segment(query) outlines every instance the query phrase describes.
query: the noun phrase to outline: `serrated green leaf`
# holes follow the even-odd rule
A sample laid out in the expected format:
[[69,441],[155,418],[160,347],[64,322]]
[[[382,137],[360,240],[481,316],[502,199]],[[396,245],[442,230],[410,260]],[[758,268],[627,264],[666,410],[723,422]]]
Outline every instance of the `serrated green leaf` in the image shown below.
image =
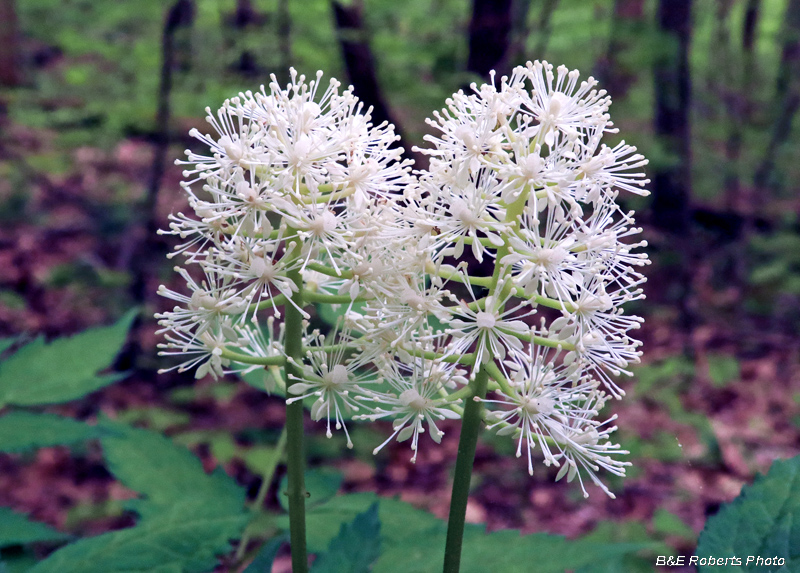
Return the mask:
[[0,452],[19,452],[35,448],[59,445],[68,445],[87,440],[99,438],[109,432],[97,426],[92,426],[76,420],[51,414],[20,411],[13,411],[0,416]]
[[8,508],[0,507],[0,547],[30,543],[42,541],[58,541],[71,538],[70,536],[60,532],[43,523],[32,521],[24,515],[15,512]]
[[[800,468],[800,455],[791,459],[775,461],[766,476],[758,476],[752,485],[743,487],[739,496],[730,503],[723,506],[717,514],[709,518],[701,535],[696,553],[697,557],[744,555],[777,556],[786,560],[784,565],[788,571],[800,570]],[[775,571],[777,567],[755,567],[754,563],[747,567],[744,562],[738,571]],[[717,567],[700,567],[700,571],[713,571]]]
[[[393,540],[415,535],[437,528],[444,528],[446,524],[429,513],[415,508],[409,504],[393,499],[380,498],[370,491],[333,497],[324,503],[307,511],[307,543],[310,552],[324,552],[331,539],[335,537],[343,524],[353,520],[359,514],[369,509],[372,504],[379,500],[379,515],[384,539]],[[288,516],[283,516],[277,520],[276,525],[283,529],[288,529],[289,523]]]
[[31,569],[28,573],[201,573],[211,570],[217,563],[216,556],[228,552],[230,548],[229,540],[238,537],[247,520],[247,515],[212,515],[183,503],[179,503],[157,516],[144,520],[134,527],[84,539],[60,549]]
[[367,511],[359,514],[351,522],[342,525],[338,534],[330,543],[327,551],[317,558],[312,569],[312,573],[368,573],[371,566],[379,556],[381,543],[380,526],[378,515],[378,508],[379,504],[376,500]]
[[246,492],[219,468],[211,474],[206,474],[199,459],[186,449],[176,445],[166,437],[156,433],[107,421],[102,424],[116,433],[101,440],[109,470],[125,485],[146,497],[142,500],[136,500],[129,506],[145,518],[157,513],[181,500],[202,502],[204,515],[230,515],[242,511]]
[[[381,525],[383,549],[373,568],[374,573],[426,573],[440,569],[443,561],[446,523],[427,512],[395,499],[381,498],[370,492],[338,496],[307,512],[307,540],[309,551],[321,553],[335,536],[342,524],[351,521],[377,501],[379,505],[378,514]],[[484,527],[468,526],[465,533],[462,573],[482,573],[494,571],[529,573],[532,561],[537,563],[537,573],[560,572],[606,561],[613,561],[641,550],[661,546],[650,542],[616,543],[569,541],[560,536],[538,535],[521,536],[515,531],[498,532],[486,535]],[[277,522],[278,527],[288,528],[288,518],[282,517]]]
[[[579,541],[568,541],[560,536],[545,534],[521,536],[518,531],[500,531],[487,534],[476,528],[471,528],[465,532],[460,571],[464,573],[484,573],[488,571],[501,571],[505,573],[529,573],[534,562],[536,573],[557,573],[607,561],[616,561],[620,557],[650,547],[648,543],[596,543]],[[445,535],[444,529],[417,536],[416,540],[405,537],[402,542],[390,544],[387,538],[387,547],[373,569],[374,573],[425,573],[439,569],[443,563]]]
[[267,541],[254,559],[242,573],[268,573],[272,571],[272,566],[275,558],[281,546],[286,540],[284,536],[280,536]]
[[97,372],[109,366],[125,341],[131,323],[137,312],[132,310],[113,326],[94,328],[71,337],[56,339],[47,345],[41,337],[19,349],[0,365],[0,404],[10,404],[24,406],[60,403],[79,398],[121,379],[125,374],[117,373],[98,376]]

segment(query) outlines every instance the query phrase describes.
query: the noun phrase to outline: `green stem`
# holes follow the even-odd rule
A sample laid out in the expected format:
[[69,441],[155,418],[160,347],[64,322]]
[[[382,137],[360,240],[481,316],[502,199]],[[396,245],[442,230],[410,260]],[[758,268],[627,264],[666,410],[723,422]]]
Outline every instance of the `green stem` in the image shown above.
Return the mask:
[[460,567],[461,553],[467,506],[469,495],[472,469],[481,425],[483,404],[479,399],[485,398],[488,384],[488,373],[485,368],[480,367],[475,378],[470,384],[473,398],[468,398],[465,402],[452,491],[448,523],[443,572],[448,573],[458,573]]
[[[488,364],[476,364],[475,378],[468,384],[472,391],[471,398],[467,398],[464,409],[452,490],[443,569],[444,573],[458,573],[460,568],[461,554],[467,506],[475,454],[483,416],[483,401],[486,396],[489,378]],[[503,246],[498,247],[495,258],[495,265],[489,285],[489,296],[496,294],[502,278],[510,272],[510,268],[502,266],[501,260],[509,253],[508,237],[506,235]],[[508,233],[514,233],[519,227],[519,219],[528,198],[526,193],[522,193],[517,199],[507,207],[505,221],[511,223]]]
[[[303,403],[299,400],[286,406],[287,457],[287,491],[289,511],[292,569],[294,573],[307,573],[308,569],[305,523],[305,510],[306,490],[304,481],[303,410]],[[298,287],[292,298],[295,304],[286,304],[285,309],[285,354],[295,360],[287,360],[284,367],[286,378],[287,395],[292,384],[296,383],[291,376],[299,377],[301,372],[297,365],[302,361],[302,316],[298,308],[303,308],[303,281],[298,269],[286,274]],[[293,253],[299,253],[300,249],[297,244]]]

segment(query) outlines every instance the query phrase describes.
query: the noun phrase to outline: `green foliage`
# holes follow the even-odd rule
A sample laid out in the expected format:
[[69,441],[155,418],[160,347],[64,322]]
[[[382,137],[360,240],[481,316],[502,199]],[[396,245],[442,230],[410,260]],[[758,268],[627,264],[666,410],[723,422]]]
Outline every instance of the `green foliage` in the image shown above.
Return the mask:
[[380,534],[380,522],[378,516],[378,502],[374,502],[367,511],[357,515],[352,522],[343,524],[338,535],[331,540],[327,552],[321,555],[314,563],[311,573],[367,573],[371,570],[370,565],[374,563],[380,554],[381,539]]
[[14,512],[8,508],[0,507],[0,547],[38,542],[43,541],[61,541],[71,537],[53,529],[48,525],[30,520],[24,515]]
[[176,426],[183,426],[189,424],[191,418],[187,413],[154,406],[127,409],[118,413],[117,420],[129,424],[141,424],[150,429],[159,431],[163,431]]
[[[754,235],[748,247],[754,266],[748,278],[751,286],[750,293],[749,310],[764,313],[773,309],[778,296],[800,298],[800,237],[797,233],[793,219],[784,223],[785,227],[770,235]],[[790,307],[781,309],[782,314],[796,317],[797,311]]]
[[583,537],[580,541],[610,544],[615,543],[650,543],[650,548],[645,552],[622,554],[604,561],[587,565],[577,569],[575,573],[618,573],[622,571],[629,573],[651,573],[655,555],[668,553],[672,550],[666,544],[653,542],[651,537],[639,521],[614,522],[606,521],[598,524],[591,533]]
[[0,452],[20,452],[35,448],[59,445],[67,445],[104,436],[108,431],[96,426],[91,426],[75,420],[58,416],[53,414],[13,411],[0,416]]
[[[743,487],[739,496],[732,502],[721,508],[717,514],[709,518],[701,535],[696,553],[697,557],[744,555],[777,556],[786,559],[785,567],[779,571],[797,571],[800,566],[800,528],[796,527],[800,519],[800,455],[791,459],[775,461],[766,476],[758,476],[752,485]],[[753,563],[748,566],[743,563],[739,571],[778,571],[778,567],[755,567]],[[714,571],[718,567],[701,567],[701,571]]]
[[102,439],[103,450],[109,470],[125,485],[143,495],[145,499],[135,500],[129,506],[143,517],[147,518],[175,505],[179,501],[187,509],[191,508],[205,516],[240,515],[245,499],[245,492],[219,468],[211,474],[205,473],[199,460],[189,451],[172,443],[168,438],[150,431],[132,428],[118,423],[105,422],[104,426],[113,430],[115,434]]
[[[335,496],[341,485],[343,480],[342,474],[335,470],[320,468],[305,472],[305,486],[308,493],[308,499],[305,506],[310,510],[329,500]],[[288,512],[288,498],[286,492],[288,483],[287,476],[284,476],[279,487],[279,502],[284,510]]]
[[125,375],[118,373],[97,375],[98,371],[108,367],[124,342],[131,324],[138,311],[131,311],[111,327],[94,328],[68,338],[60,338],[47,344],[40,338],[20,348],[0,365],[0,406],[7,404],[26,406],[60,403],[79,398],[121,379]]
[[206,475],[198,458],[161,435],[105,420],[103,426],[113,432],[101,440],[109,469],[123,484],[145,496],[127,505],[140,515],[140,521],[135,527],[81,540],[59,550],[33,568],[32,573],[66,573],[201,572],[210,570],[216,563],[216,555],[229,551],[229,540],[239,536],[249,518],[243,509],[245,492],[220,470]]
[[738,360],[732,356],[724,354],[712,354],[707,357],[708,363],[709,375],[714,386],[718,388],[724,387],[740,378],[740,368]]
[[178,502],[155,517],[146,519],[135,527],[81,540],[57,551],[33,568],[29,573],[199,573],[211,570],[216,563],[215,555],[229,551],[229,539],[238,536],[246,520],[245,516],[228,513],[196,512],[197,507]]
[[3,339],[0,339],[0,354],[1,354],[13,346],[13,345],[16,341],[16,338],[7,338]]
[[688,541],[694,542],[697,536],[691,528],[682,521],[680,517],[664,509],[657,509],[653,517],[652,524],[654,532],[666,535],[681,537]]
[[275,558],[281,546],[286,540],[285,536],[280,536],[270,540],[264,544],[259,552],[253,560],[242,573],[267,573],[272,571],[272,566]]
[[[668,411],[672,420],[694,428],[700,438],[707,446],[708,452],[717,453],[719,448],[715,435],[706,414],[689,411],[683,406],[682,395],[695,376],[695,366],[686,356],[678,355],[669,357],[659,362],[643,365],[635,368],[634,375],[637,381],[633,391],[638,397],[658,405]],[[676,461],[685,459],[685,455],[676,435],[657,431],[649,440],[643,440],[637,435],[625,436],[621,441],[624,448],[629,450],[636,457],[649,457],[665,461]]]
[[[307,541],[310,552],[324,552],[343,524],[351,522],[377,502],[383,549],[373,568],[374,573],[426,573],[440,569],[442,562],[447,524],[428,513],[396,499],[380,498],[372,493],[357,493],[333,497],[322,505],[309,509],[307,516]],[[531,562],[537,562],[537,573],[559,572],[609,560],[655,546],[652,542],[614,543],[583,541],[567,541],[562,537],[543,534],[522,536],[516,531],[504,531],[487,534],[482,526],[469,526],[465,534],[462,572],[469,573],[495,571],[528,573]],[[277,520],[277,525],[283,529],[288,528],[288,516]]]

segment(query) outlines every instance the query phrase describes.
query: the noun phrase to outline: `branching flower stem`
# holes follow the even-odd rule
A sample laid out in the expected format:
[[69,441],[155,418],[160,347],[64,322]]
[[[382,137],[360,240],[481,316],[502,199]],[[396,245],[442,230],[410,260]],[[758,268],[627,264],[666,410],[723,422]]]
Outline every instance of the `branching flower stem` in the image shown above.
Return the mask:
[[[466,399],[465,403],[455,469],[448,523],[443,572],[448,573],[459,573],[467,505],[475,454],[483,416],[483,401],[486,397],[490,368],[497,368],[491,359],[485,363],[477,365],[477,371],[470,383],[471,399]],[[497,248],[493,273],[489,285],[489,296],[495,295],[502,277],[511,270],[500,263],[508,253],[508,236],[506,235],[502,246]],[[513,233],[518,229],[520,216],[528,198],[528,193],[521,193],[519,197],[507,207],[505,222],[510,224],[508,232]]]

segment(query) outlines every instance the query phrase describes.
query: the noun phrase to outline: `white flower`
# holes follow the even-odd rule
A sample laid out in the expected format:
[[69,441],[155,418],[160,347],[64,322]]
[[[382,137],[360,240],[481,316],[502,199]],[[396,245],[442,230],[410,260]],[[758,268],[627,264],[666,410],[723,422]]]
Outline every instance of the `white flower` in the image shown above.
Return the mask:
[[546,465],[559,465],[560,452],[553,453],[550,444],[554,435],[561,436],[574,417],[587,413],[585,405],[596,388],[596,383],[587,378],[575,377],[565,367],[556,365],[557,353],[548,360],[547,349],[531,345],[526,353],[516,353],[512,360],[504,362],[503,367],[509,379],[510,394],[505,390],[496,391],[499,398],[483,400],[492,407],[503,406],[508,409],[494,410],[487,413],[488,429],[498,428],[498,435],[514,435],[517,440],[517,457],[522,457],[523,447],[527,453],[528,471],[533,475],[533,462],[532,453],[538,443]]
[[393,361],[385,360],[381,370],[383,377],[392,387],[392,393],[378,392],[371,392],[363,398],[363,402],[372,402],[372,413],[357,416],[358,419],[375,421],[381,419],[391,419],[394,431],[391,436],[372,452],[377,453],[389,442],[396,437],[399,442],[411,439],[412,463],[416,462],[420,434],[425,432],[426,425],[434,442],[439,443],[444,433],[436,424],[436,420],[451,419],[458,419],[459,415],[447,407],[448,403],[438,393],[447,384],[446,376],[426,378],[425,374],[430,372],[430,367],[426,367],[424,359],[417,358],[410,364],[397,363]]
[[[366,366],[365,362],[358,356],[347,358],[352,352],[346,349],[347,341],[351,340],[349,332],[343,332],[337,341],[337,329],[328,338],[315,330],[305,342],[310,347],[305,356],[306,363],[298,364],[302,372],[301,376],[289,376],[292,381],[288,392],[297,396],[287,399],[287,404],[310,397],[317,397],[311,409],[312,420],[318,421],[324,417],[327,421],[327,437],[332,437],[331,420],[334,420],[335,429],[344,431],[347,441],[347,447],[352,449],[353,445],[345,424],[345,417],[360,410],[360,405],[354,398],[367,392],[360,384],[371,384],[380,382],[380,378],[375,378],[374,372],[367,371],[357,372]],[[333,352],[326,352],[324,348],[326,340],[338,343],[340,348]]]
[[472,308],[462,300],[451,310],[457,318],[451,319],[445,333],[451,335],[453,339],[445,355],[458,355],[466,353],[475,342],[475,364],[479,365],[496,358],[501,360],[505,358],[507,350],[517,351],[522,349],[520,338],[530,333],[530,326],[520,319],[534,314],[535,309],[527,308],[527,303],[523,302],[516,306],[506,308],[509,300],[512,296],[513,289],[505,289],[506,281],[501,281],[496,288],[499,293],[508,290],[505,295],[488,295],[480,304],[473,299],[473,306],[478,308]]

